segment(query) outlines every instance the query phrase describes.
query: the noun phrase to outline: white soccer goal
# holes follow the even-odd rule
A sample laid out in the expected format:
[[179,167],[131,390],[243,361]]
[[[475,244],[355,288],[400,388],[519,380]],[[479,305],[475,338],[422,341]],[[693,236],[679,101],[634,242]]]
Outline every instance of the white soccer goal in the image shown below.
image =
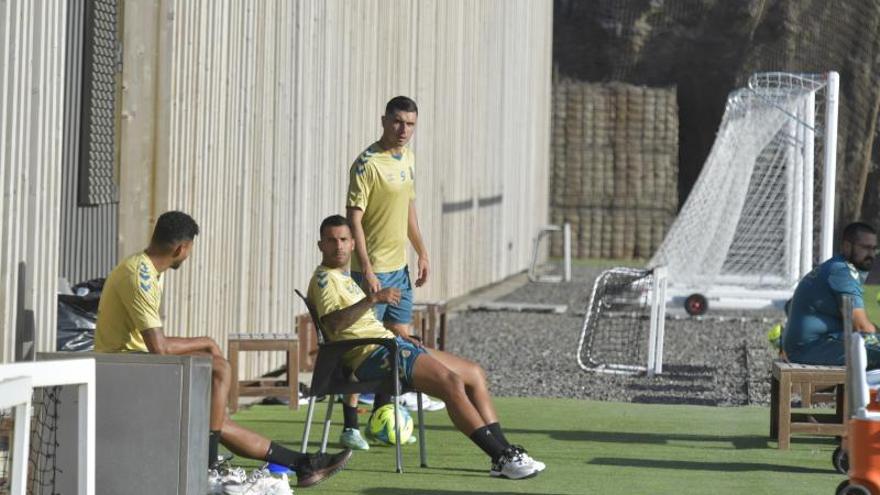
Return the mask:
[[578,364],[583,370],[619,374],[635,374],[646,373],[650,376],[662,373],[666,299],[666,271],[663,266],[650,270],[618,267],[604,271],[595,281],[589,305],[583,322],[577,355]]
[[[542,226],[534,239],[530,266],[528,272],[529,280],[533,282],[547,282],[552,283],[567,282],[571,280],[571,228],[569,222],[562,225],[548,225]],[[563,256],[561,274],[538,274],[538,261],[540,257],[542,239],[547,238],[554,232],[562,232]]]
[[689,295],[700,295],[704,298],[685,308],[691,313],[700,313],[711,307],[757,308],[772,305],[779,307],[788,299],[800,278],[816,264],[832,255],[836,163],[838,74],[758,73],[749,78],[747,87],[733,91],[728,98],[725,112],[712,149],[699,177],[681,211],[648,266],[667,266],[669,273],[669,296],[673,305],[683,303]]
[[[0,493],[13,495],[71,493],[82,495],[95,495],[95,361],[89,357],[81,359],[0,364]],[[76,442],[64,445],[58,437],[58,404],[61,387],[76,386],[77,415]],[[63,475],[76,481],[73,486],[63,484],[59,479],[63,472],[58,465],[59,449],[63,449],[74,459],[75,471]]]

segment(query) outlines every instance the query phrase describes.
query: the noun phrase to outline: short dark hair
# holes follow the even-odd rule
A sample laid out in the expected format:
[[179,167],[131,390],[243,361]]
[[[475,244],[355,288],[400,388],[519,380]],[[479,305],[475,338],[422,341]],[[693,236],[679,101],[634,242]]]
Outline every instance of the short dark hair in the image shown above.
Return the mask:
[[199,227],[194,219],[187,214],[180,211],[168,211],[159,216],[154,228],[151,242],[156,245],[169,246],[173,246],[183,241],[192,241],[199,232]]
[[350,221],[346,217],[336,214],[328,217],[324,219],[320,225],[319,230],[319,236],[322,237],[324,232],[325,228],[334,227],[347,226],[352,231],[352,227]]
[[405,96],[396,96],[387,102],[385,109],[385,115],[390,116],[397,112],[413,112],[418,114],[418,108],[416,102],[410,98]]
[[842,239],[851,243],[855,242],[860,234],[865,233],[877,236],[877,232],[875,228],[868,224],[863,222],[854,222],[847,225],[844,229],[842,235]]

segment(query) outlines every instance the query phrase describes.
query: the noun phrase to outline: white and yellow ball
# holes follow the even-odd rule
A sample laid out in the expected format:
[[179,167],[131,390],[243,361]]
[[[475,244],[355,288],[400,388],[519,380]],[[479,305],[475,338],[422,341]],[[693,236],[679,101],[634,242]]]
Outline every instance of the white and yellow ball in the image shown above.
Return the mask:
[[[368,426],[373,437],[383,443],[392,445],[396,443],[394,416],[394,404],[385,404],[375,411],[370,418]],[[398,407],[398,412],[397,416],[400,423],[401,444],[405,444],[411,436],[414,428],[413,421],[407,410],[402,407]]]

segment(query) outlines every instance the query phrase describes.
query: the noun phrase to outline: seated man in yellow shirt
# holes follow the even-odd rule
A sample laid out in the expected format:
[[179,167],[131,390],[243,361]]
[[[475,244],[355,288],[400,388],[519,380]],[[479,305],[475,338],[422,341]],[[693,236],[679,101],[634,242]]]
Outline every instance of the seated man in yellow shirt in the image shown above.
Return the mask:
[[[397,338],[401,380],[405,385],[446,401],[448,414],[456,427],[469,438],[491,458],[490,476],[518,479],[532,477],[545,468],[544,464],[531,458],[522,447],[509,444],[502,431],[486,382],[484,370],[475,363],[439,350],[427,350],[410,337],[397,336],[377,320],[372,308],[377,304],[396,304],[401,296],[399,288],[386,288],[366,294],[351,277],[348,267],[354,245],[350,224],[345,217],[335,215],[325,219],[320,226],[320,239],[318,246],[322,253],[322,263],[316,269],[309,285],[308,299],[314,305],[331,341],[361,338]],[[354,379],[367,381],[391,373],[391,357],[386,347],[372,345],[358,347],[348,352],[343,358]]]
[[348,449],[334,455],[319,454],[309,455],[295,452],[235,423],[226,415],[226,403],[232,378],[229,363],[224,359],[217,343],[209,337],[195,337],[189,338],[164,336],[159,310],[164,286],[163,272],[170,268],[177,270],[189,255],[199,227],[189,215],[178,211],[163,213],[157,220],[150,244],[147,249],[126,259],[115,268],[106,279],[99,305],[95,342],[95,352],[137,352],[174,355],[201,355],[211,357],[213,361],[209,447],[209,469],[216,467],[218,443],[222,444],[235,454],[286,466],[296,471],[299,486],[304,487],[314,485],[342,469],[352,454]]

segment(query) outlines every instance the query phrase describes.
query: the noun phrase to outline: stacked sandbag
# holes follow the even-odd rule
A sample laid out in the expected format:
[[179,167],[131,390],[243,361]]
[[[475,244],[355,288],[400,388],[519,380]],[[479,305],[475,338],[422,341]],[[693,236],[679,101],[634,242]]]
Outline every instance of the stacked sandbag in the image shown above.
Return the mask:
[[[678,115],[674,88],[649,88],[618,83],[587,83],[571,81],[560,81],[554,84],[552,128],[552,163],[550,193],[551,222],[555,224],[570,223],[572,227],[572,254],[580,258],[611,258],[618,259],[649,258],[661,242],[677,211]],[[551,241],[551,255],[560,256],[562,252],[561,236]]]

